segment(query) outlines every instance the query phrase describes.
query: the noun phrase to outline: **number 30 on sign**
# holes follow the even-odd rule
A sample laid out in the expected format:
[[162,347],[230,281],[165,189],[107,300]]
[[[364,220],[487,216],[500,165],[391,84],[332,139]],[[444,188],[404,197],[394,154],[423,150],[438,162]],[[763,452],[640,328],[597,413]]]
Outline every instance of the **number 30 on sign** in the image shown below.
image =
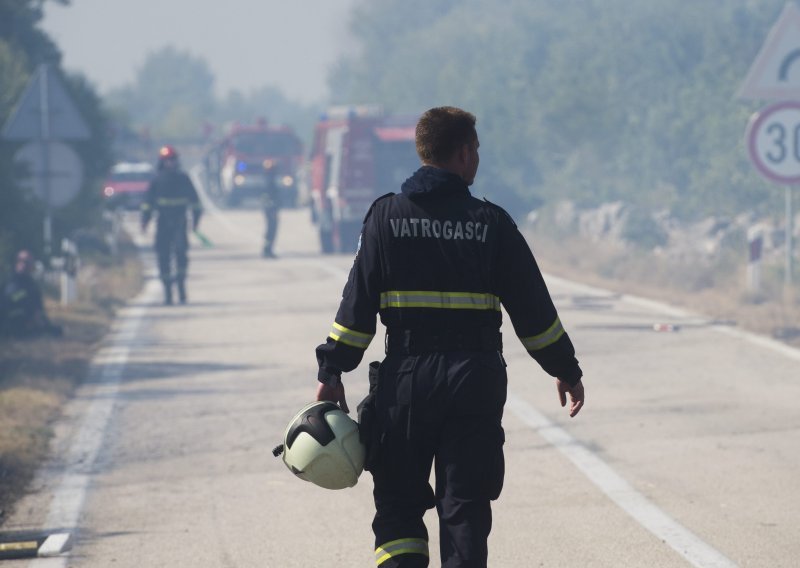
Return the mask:
[[786,101],[769,105],[752,116],[747,128],[746,137],[749,157],[761,175],[774,182],[786,185],[800,184],[800,102]]

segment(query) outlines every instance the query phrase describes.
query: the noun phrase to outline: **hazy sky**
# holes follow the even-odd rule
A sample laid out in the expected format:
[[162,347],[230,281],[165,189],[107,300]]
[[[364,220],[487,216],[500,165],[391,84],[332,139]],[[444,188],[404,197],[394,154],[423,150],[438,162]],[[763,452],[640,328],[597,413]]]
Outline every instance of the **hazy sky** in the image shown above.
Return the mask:
[[148,52],[170,45],[205,58],[216,78],[217,93],[222,96],[231,89],[248,90],[265,85],[278,86],[287,96],[307,102],[323,100],[327,95],[326,78],[328,66],[344,51],[354,47],[347,34],[348,13],[357,0],[72,0],[72,5],[67,8],[48,2],[42,26],[54,39],[64,53],[64,66],[71,71],[80,71],[90,79],[102,93],[133,81]]

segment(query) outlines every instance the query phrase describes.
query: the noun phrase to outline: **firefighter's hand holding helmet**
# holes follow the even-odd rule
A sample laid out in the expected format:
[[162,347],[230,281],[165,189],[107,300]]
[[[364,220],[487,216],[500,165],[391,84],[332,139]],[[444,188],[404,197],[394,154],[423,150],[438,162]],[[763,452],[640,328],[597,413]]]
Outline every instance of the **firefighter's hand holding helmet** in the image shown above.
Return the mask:
[[359,437],[358,424],[348,416],[339,406],[329,401],[317,401],[307,405],[296,414],[289,423],[285,433],[283,445],[272,451],[277,457],[283,451],[283,460],[287,467],[298,477],[326,489],[341,489],[354,486],[363,470],[365,458],[365,448]]
[[321,401],[329,401],[338,404],[345,413],[349,413],[349,408],[346,401],[344,386],[340,379],[332,382],[324,383],[320,383],[317,390],[316,400]]

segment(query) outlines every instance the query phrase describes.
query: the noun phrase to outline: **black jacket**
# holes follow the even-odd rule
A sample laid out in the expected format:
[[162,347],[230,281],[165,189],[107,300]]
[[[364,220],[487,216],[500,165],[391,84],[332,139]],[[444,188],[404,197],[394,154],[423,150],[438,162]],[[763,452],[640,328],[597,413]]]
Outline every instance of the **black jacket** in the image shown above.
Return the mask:
[[575,385],[582,376],[571,341],[563,328],[531,250],[509,215],[500,207],[473,197],[464,181],[457,175],[429,166],[423,166],[404,183],[400,194],[389,194],[375,201],[365,219],[359,246],[332,329],[325,343],[315,350],[320,368],[319,379],[324,382],[357,366],[375,334],[377,312],[388,330],[434,330],[444,333],[490,327],[496,330],[501,326],[501,303],[509,315],[516,333],[532,357],[551,375]]
[[0,303],[4,317],[14,325],[25,324],[33,319],[37,313],[44,313],[44,308],[41,291],[32,276],[26,273],[14,273],[3,287],[2,296]]
[[154,211],[157,212],[157,231],[186,232],[187,208],[192,211],[194,228],[198,224],[202,211],[198,195],[194,186],[186,173],[179,170],[162,169],[150,183],[145,199],[142,205],[142,225],[146,226],[149,222]]

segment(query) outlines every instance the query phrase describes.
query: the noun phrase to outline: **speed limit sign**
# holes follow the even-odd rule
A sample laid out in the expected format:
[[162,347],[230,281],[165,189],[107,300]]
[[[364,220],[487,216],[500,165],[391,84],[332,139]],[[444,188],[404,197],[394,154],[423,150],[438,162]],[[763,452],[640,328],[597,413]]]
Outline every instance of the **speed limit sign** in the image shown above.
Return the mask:
[[790,185],[800,183],[800,102],[786,101],[770,105],[753,115],[748,125],[746,136],[749,157],[759,172],[768,179],[777,183]]

